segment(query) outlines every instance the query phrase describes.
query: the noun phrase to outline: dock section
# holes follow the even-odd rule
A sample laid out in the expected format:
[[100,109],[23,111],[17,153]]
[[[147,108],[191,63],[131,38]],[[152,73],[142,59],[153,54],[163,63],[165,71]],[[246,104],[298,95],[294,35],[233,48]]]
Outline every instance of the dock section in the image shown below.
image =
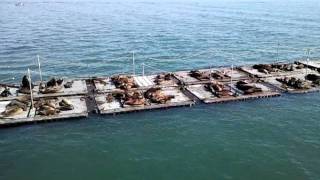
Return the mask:
[[[53,97],[70,96],[85,95],[88,93],[86,84],[85,80],[67,80],[69,81],[63,83],[58,89],[50,90],[51,91],[40,90],[40,82],[36,82],[33,89],[32,90],[34,99],[35,98]],[[15,99],[22,97],[26,95],[30,95],[30,92],[26,93],[27,92],[20,92],[20,86],[18,85],[0,85],[0,93],[3,93],[5,89],[8,89],[10,93],[5,97],[1,96],[0,97],[0,101],[3,101]],[[65,86],[68,82],[71,86]]]
[[320,71],[320,60],[316,61],[311,61],[302,60],[294,62],[297,64],[302,64],[310,68]]
[[237,80],[248,79],[249,75],[246,73],[236,68],[226,67],[219,67],[221,68],[202,69],[198,70],[184,71],[180,71],[173,73],[176,79],[178,79],[182,84],[189,85],[208,83],[211,81],[229,82],[232,80]]
[[[231,83],[215,82],[205,84],[201,84],[191,85],[187,86],[187,90],[189,91],[200,100],[205,103],[220,103],[234,101],[262,98],[280,96],[280,93],[275,89],[269,87],[263,83],[258,82],[254,82],[248,79],[246,80],[236,81]],[[241,89],[238,84],[241,82],[245,83],[244,88],[246,90]]]
[[18,97],[19,96],[18,92],[19,86],[15,85],[12,85],[0,84],[0,101],[6,101],[14,99]]
[[155,92],[154,97],[149,97],[147,94],[148,90],[137,90],[125,92],[123,91],[115,92],[117,91],[97,95],[96,100],[97,104],[100,114],[115,114],[127,112],[146,110],[166,108],[172,107],[183,106],[190,106],[194,104],[194,101],[187,96],[177,87],[168,87],[166,88],[160,88]]
[[[210,103],[217,103],[279,96],[283,93],[300,93],[320,91],[320,62],[308,61],[309,62],[299,61],[292,63],[261,64],[239,67],[219,67],[188,71],[180,71],[176,72],[137,76],[138,75],[115,75],[108,77],[97,77],[86,79],[77,79],[60,81],[52,79],[44,84],[36,83],[32,89],[33,97],[31,102],[31,93],[27,93],[29,85],[12,85],[0,84],[0,126],[6,126],[51,121],[65,119],[72,119],[82,117],[87,117],[89,112],[104,114],[114,114],[137,111],[168,108],[182,106],[191,106],[197,102]],[[23,94],[21,91],[21,86],[25,87]],[[28,82],[24,76],[24,83],[27,84]]]
[[[87,108],[84,97],[78,96],[74,96],[72,97],[45,98],[40,98],[34,101],[34,108],[31,108],[31,104],[30,101],[23,100],[1,101],[0,104],[0,109],[1,113],[0,118],[0,127],[5,126],[13,126],[23,124],[34,123],[67,119],[71,119],[83,117],[87,117],[88,115]],[[68,107],[61,102],[66,101],[69,107]]]

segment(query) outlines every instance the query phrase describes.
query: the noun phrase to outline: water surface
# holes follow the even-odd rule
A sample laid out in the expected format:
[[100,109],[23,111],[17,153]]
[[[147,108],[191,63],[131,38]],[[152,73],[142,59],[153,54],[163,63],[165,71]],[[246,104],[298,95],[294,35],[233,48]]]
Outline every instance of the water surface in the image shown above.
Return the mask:
[[[161,111],[154,111],[112,116],[95,116],[85,119],[4,129],[0,130],[0,179],[33,179],[220,179],[271,179],[292,180],[309,179],[316,180],[320,178],[320,154],[319,93],[298,95],[287,95],[277,98],[212,105],[200,105],[189,108],[178,108]],[[264,63],[290,59],[305,58],[305,48],[312,48],[311,58],[319,57],[320,19],[320,2],[313,0],[304,1],[292,0],[246,0],[234,1],[230,0],[210,1],[193,0],[183,1],[133,1],[88,1],[62,0],[58,1],[26,0],[24,6],[18,7],[11,1],[0,1],[0,79],[4,82],[18,82],[28,67],[33,70],[33,79],[37,81],[36,62],[36,54],[41,56],[43,72],[46,77],[56,76],[83,77],[95,75],[107,75],[123,72],[131,72],[131,61],[132,51],[136,53],[137,72],[141,72],[141,64],[145,63],[155,68],[147,68],[146,73],[154,73],[163,70],[169,71],[201,67],[251,63]]]

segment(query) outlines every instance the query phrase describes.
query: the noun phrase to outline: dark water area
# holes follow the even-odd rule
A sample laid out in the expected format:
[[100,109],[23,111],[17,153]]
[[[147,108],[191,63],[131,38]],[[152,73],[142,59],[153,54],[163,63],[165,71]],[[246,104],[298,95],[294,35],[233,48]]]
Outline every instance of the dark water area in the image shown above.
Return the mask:
[[[169,109],[111,116],[91,116],[85,119],[24,126],[0,130],[0,179],[8,180],[27,179],[154,179],[277,179],[281,180],[320,179],[320,153],[319,92],[299,95],[285,95],[280,97],[250,101]],[[142,62],[157,69],[146,68],[146,73],[156,73],[158,69],[170,71],[208,66],[236,65],[251,63],[268,63],[277,60],[291,60],[299,58],[306,58],[305,49],[311,48],[311,58],[318,58],[320,54],[320,1],[277,0],[232,0],[206,1],[194,0],[154,1],[150,0],[90,1],[61,0],[57,1],[25,0],[23,6],[15,6],[15,1],[0,1],[0,82],[18,82],[28,67],[36,71],[36,55],[40,55],[42,63],[43,73],[46,77],[56,76],[83,77],[95,75],[106,75],[131,71],[131,52],[135,51],[137,69],[140,73]],[[37,80],[38,74],[33,71],[33,79]],[[280,52],[277,57],[277,46]]]

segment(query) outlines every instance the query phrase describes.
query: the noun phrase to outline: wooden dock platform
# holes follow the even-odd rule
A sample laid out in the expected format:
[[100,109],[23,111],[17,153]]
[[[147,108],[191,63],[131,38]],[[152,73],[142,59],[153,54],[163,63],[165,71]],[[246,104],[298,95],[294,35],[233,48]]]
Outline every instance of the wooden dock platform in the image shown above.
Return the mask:
[[[68,88],[63,87],[63,84],[61,91],[54,93],[48,93],[44,94],[39,91],[39,82],[36,82],[36,84],[34,88],[33,89],[33,94],[34,98],[56,97],[69,96],[74,96],[85,95],[89,92],[87,90],[86,81],[84,80],[69,80],[73,82],[73,83],[72,87]],[[0,101],[5,101],[19,98],[20,97],[27,95],[19,92],[19,86],[17,85],[9,85],[6,87],[9,87],[12,95],[7,97],[0,97]],[[6,85],[0,85],[0,91],[1,93],[4,89],[4,86]]]
[[[160,104],[154,103],[147,99],[146,98],[146,102],[144,105],[136,106],[124,105],[120,100],[116,99],[115,99],[111,102],[107,102],[106,98],[107,94],[100,94],[96,96],[95,100],[96,100],[100,115],[101,114],[115,114],[127,112],[138,111],[156,109],[175,107],[182,106],[192,106],[195,102],[182,92],[179,88],[175,87],[167,87],[162,89],[163,93],[167,95],[174,95],[174,98],[164,104]],[[140,90],[142,94],[146,91]]]
[[[270,73],[260,72],[251,65],[231,68],[227,67],[201,68],[198,72],[208,73],[213,72],[219,74],[217,78],[199,79],[190,76],[190,71],[179,71],[170,73],[170,78],[164,81],[158,82],[159,74],[148,75],[144,76],[132,76],[134,81],[135,87],[128,90],[118,89],[110,78],[114,76],[102,77],[96,77],[80,79],[66,80],[65,83],[70,81],[74,82],[71,88],[63,88],[61,92],[56,93],[44,94],[40,93],[38,82],[33,90],[35,103],[44,99],[55,99],[60,102],[63,98],[68,99],[74,106],[74,110],[65,111],[52,115],[40,115],[35,108],[30,109],[30,101],[28,107],[24,111],[11,116],[6,116],[1,113],[6,110],[6,106],[13,100],[18,100],[22,98],[30,98],[30,95],[18,93],[19,85],[12,85],[0,84],[0,94],[6,86],[10,88],[11,95],[7,97],[0,97],[0,127],[5,127],[33,123],[52,121],[64,119],[72,119],[82,117],[87,117],[89,113],[112,114],[158,109],[163,109],[182,106],[191,106],[200,102],[208,104],[211,103],[221,103],[225,102],[264,98],[279,96],[283,93],[303,93],[320,91],[320,84],[304,79],[307,74],[312,74],[320,77],[320,61],[298,61],[294,63],[290,63],[294,70],[277,70]],[[110,94],[121,92],[131,92],[136,91],[145,96],[145,92],[151,88],[160,88],[165,95],[172,95],[175,97],[164,103],[155,103],[146,97],[144,97],[145,103],[140,106],[132,106],[124,103],[124,99],[119,98],[115,98],[111,101],[106,97]],[[283,77],[301,79],[313,85],[308,89],[296,89],[286,86],[276,78],[285,78]],[[239,81],[247,81],[255,84],[261,91],[249,94],[244,92],[237,88],[236,83]],[[206,85],[215,81],[224,84],[224,92],[228,91],[228,93],[220,94],[208,90]]]
[[[134,80],[134,83],[138,86],[135,88],[131,88],[134,90],[144,90],[148,89],[152,87],[157,87],[161,88],[170,87],[177,87],[179,86],[179,82],[173,75],[171,80],[165,81],[161,84],[154,83],[157,75],[148,75],[146,76],[132,76]],[[93,83],[95,87],[96,92],[99,93],[106,93],[111,92],[116,90],[120,90],[120,89],[116,87],[114,83],[112,82],[111,77],[98,77],[93,79]]]
[[257,83],[257,87],[259,87],[263,89],[263,91],[250,94],[245,94],[240,90],[236,88],[234,84],[232,84],[230,88],[230,84],[225,84],[226,88],[230,89],[229,91],[230,95],[228,96],[219,97],[206,89],[203,84],[191,85],[186,88],[188,91],[196,97],[203,102],[207,104],[212,103],[220,103],[233,101],[237,101],[251,99],[255,99],[271,97],[280,96],[280,92],[277,91],[261,83]]
[[[22,124],[27,124],[40,122],[53,121],[67,119],[78,118],[83,117],[87,117],[88,115],[86,103],[84,97],[78,96],[72,96],[70,97],[63,97],[64,98],[71,102],[74,108],[73,110],[61,111],[58,113],[53,115],[43,116],[45,115],[40,115],[37,113],[37,109],[33,108],[31,109],[30,103],[29,102],[29,106],[26,111],[24,111],[16,115],[11,116],[7,116],[1,115],[0,120],[0,127],[7,126],[14,126]],[[1,101],[0,104],[0,111],[3,112],[8,104],[11,102],[9,101]],[[58,101],[62,100],[62,97],[58,97],[60,98],[54,98]],[[37,100],[36,99],[35,103],[41,99],[45,99],[41,98]],[[51,98],[44,98],[47,99],[53,99]]]
[[303,60],[298,61],[294,62],[297,64],[302,64],[310,68],[315,69],[319,71],[320,71],[320,60],[314,61],[316,60],[309,61]]
[[210,80],[209,78],[205,79],[201,79],[201,80],[191,76],[190,73],[192,71],[181,71],[175,72],[173,73],[175,78],[181,83],[187,85],[205,84],[211,82],[209,81],[215,80],[221,82],[230,82],[231,78],[233,80],[244,80],[249,78],[249,75],[246,73],[236,68],[231,69],[231,67],[219,67],[221,68],[204,69],[200,69],[199,72],[202,73],[208,73],[212,72],[213,73],[218,73],[223,75],[226,76],[222,78],[218,78],[212,77]]

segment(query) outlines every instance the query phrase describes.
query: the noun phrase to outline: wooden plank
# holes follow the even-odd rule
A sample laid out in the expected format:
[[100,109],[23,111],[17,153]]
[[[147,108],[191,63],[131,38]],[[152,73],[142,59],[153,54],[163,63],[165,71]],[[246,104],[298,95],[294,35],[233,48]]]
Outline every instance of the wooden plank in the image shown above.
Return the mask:
[[190,106],[194,104],[194,102],[192,101],[184,101],[186,102],[171,103],[165,104],[149,105],[137,107],[118,108],[117,109],[109,110],[100,110],[100,114],[115,114],[129,112],[140,111],[156,109],[161,109],[174,107],[185,106]]
[[256,93],[249,95],[242,95],[235,97],[218,98],[214,99],[206,99],[205,98],[204,103],[210,104],[208,103],[220,103],[233,101],[237,101],[253,99],[266,98],[280,96],[281,94],[277,92],[267,92],[263,93]]

